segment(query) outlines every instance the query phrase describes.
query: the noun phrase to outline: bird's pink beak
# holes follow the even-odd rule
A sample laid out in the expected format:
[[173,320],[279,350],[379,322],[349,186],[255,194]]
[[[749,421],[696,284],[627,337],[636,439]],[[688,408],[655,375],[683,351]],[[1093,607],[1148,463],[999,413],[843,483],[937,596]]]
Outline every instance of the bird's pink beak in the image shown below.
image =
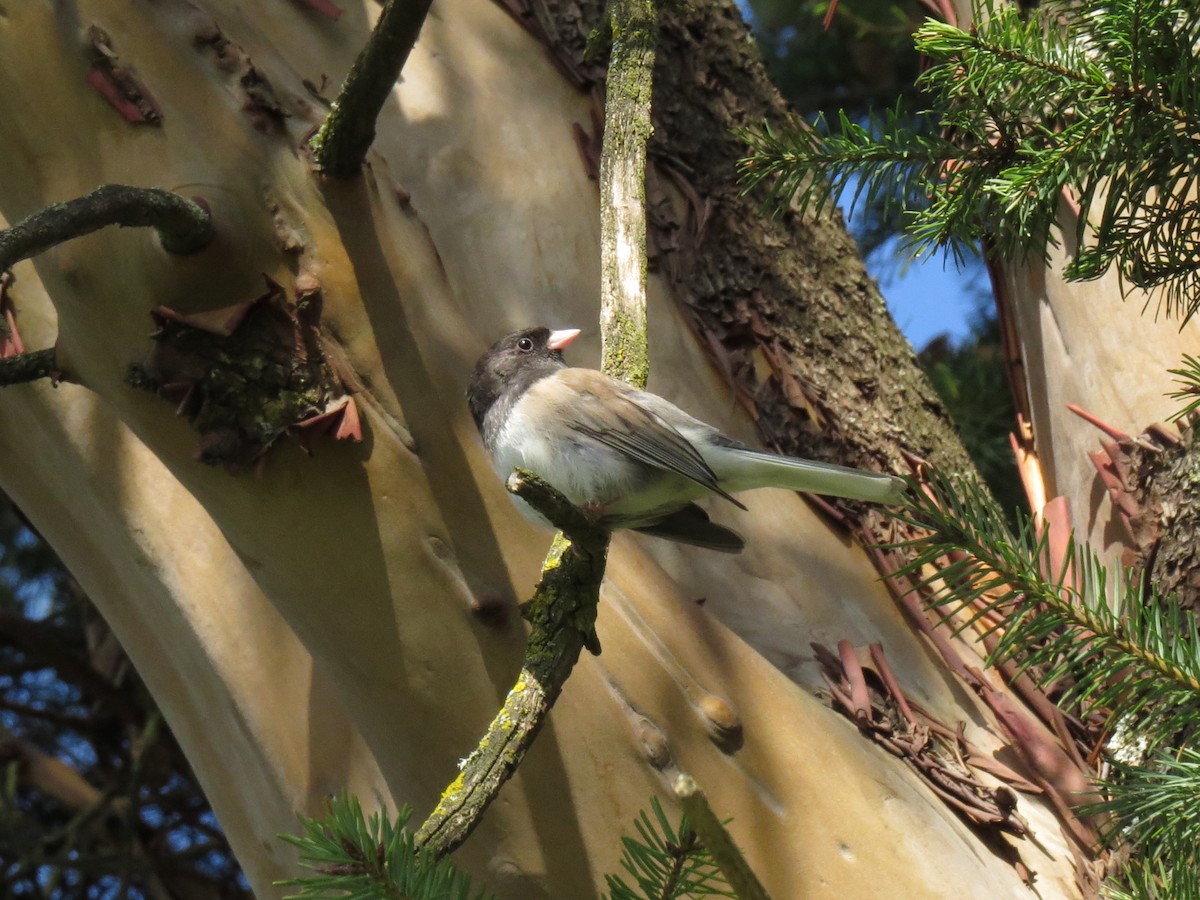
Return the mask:
[[579,329],[566,329],[560,330],[552,331],[547,341],[547,345],[548,349],[555,351],[561,350],[568,346],[582,331]]

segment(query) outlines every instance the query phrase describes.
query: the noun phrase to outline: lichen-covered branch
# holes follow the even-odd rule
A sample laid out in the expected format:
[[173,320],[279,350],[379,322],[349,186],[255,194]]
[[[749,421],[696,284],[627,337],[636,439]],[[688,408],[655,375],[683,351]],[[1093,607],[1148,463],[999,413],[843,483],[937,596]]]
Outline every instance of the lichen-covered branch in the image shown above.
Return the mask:
[[601,164],[601,326],[603,371],[645,389],[649,369],[646,327],[646,224],[645,181],[648,142],[652,132],[651,117],[652,78],[657,34],[657,19],[653,0],[613,0],[609,11],[613,42],[606,87],[605,117]]
[[509,490],[526,500],[561,530],[553,542],[533,596],[523,607],[522,616],[532,624],[524,663],[515,684],[475,750],[461,763],[461,771],[416,835],[417,842],[441,857],[452,851],[468,837],[493,799],[515,770],[536,737],[581,652],[593,638],[599,591],[605,568],[609,536],[555,490],[533,475],[518,470],[508,481]]
[[418,37],[432,0],[386,0],[374,30],[352,67],[323,124],[310,143],[316,165],[319,170],[334,177],[347,178],[358,173],[375,136],[376,119],[391,92]]
[[680,773],[673,786],[674,793],[679,800],[691,826],[720,869],[729,885],[740,900],[769,900],[768,895],[731,837],[709,805],[705,796],[691,777]]
[[[543,565],[541,580],[521,612],[532,626],[523,666],[516,683],[475,750],[461,763],[461,771],[417,834],[417,841],[442,857],[464,842],[531,746],[584,647],[600,652],[594,626],[610,536],[556,491],[532,474],[518,470],[508,481],[509,490],[527,501],[559,529]],[[651,0],[615,0],[612,11],[613,48],[608,85],[605,131],[601,165],[602,285],[600,318],[603,347],[603,371],[644,389],[648,374],[646,319],[646,231],[645,186],[646,147],[650,132],[650,100],[656,24]]]
[[0,232],[0,271],[68,240],[79,237],[112,225],[127,227],[154,227],[158,232],[163,248],[169,252],[183,254],[199,251],[212,242],[214,231],[210,214],[197,203],[165,190],[110,184],[99,187],[82,197],[48,206]]
[[33,381],[53,376],[55,371],[55,350],[51,348],[43,350],[17,354],[9,357],[0,358],[0,388]]

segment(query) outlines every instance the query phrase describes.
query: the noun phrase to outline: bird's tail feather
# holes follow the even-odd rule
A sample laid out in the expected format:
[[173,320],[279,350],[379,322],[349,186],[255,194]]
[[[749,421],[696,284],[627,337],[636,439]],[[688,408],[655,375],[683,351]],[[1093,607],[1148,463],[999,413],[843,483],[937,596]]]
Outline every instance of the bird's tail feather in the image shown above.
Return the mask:
[[905,491],[905,482],[898,477],[821,462],[786,457],[742,447],[723,447],[715,457],[707,460],[717,474],[722,486],[732,493],[760,487],[775,487],[881,503],[897,503]]

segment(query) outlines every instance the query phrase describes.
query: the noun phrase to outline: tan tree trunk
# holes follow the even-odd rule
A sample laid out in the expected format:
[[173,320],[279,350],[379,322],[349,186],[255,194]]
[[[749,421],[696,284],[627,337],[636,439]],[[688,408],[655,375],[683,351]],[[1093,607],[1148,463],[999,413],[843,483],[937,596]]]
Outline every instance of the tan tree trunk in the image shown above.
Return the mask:
[[[324,110],[303,83],[339,82],[369,30],[375,6],[351,3],[335,23],[296,0],[71,0],[6,4],[0,19],[0,211],[8,222],[109,181],[161,186],[208,202],[220,237],[198,257],[167,257],[149,232],[105,230],[20,265],[12,293],[27,346],[55,344],[67,384],[14,387],[0,396],[0,482],[51,542],[112,624],[186,750],[259,896],[277,896],[271,880],[297,873],[292,855],[274,836],[344,785],[372,804],[430,809],[511,685],[525,642],[514,602],[528,594],[550,537],[519,517],[484,456],[461,397],[474,357],[498,334],[532,322],[593,327],[572,361],[596,364],[598,199],[573,125],[589,134],[597,101],[570,81],[538,42],[498,6],[478,0],[436,4],[390,105],[362,179],[322,185],[298,146]],[[766,490],[746,498],[750,511],[713,510],[747,537],[749,550],[736,559],[622,535],[614,543],[598,626],[603,656],[582,660],[527,762],[455,859],[505,898],[592,896],[619,858],[618,836],[679,768],[698,779],[773,896],[1026,897],[1028,889],[925,786],[812,695],[822,684],[808,642],[882,642],[908,694],[991,750],[1001,746],[988,719],[912,636],[864,553],[797,496]],[[700,128],[776,113],[733,7],[706,1],[675,15],[663,39],[657,215],[661,272],[651,280],[651,388],[740,437],[755,438],[748,409],[774,444],[896,467],[902,446],[954,466],[963,459],[838,224],[763,221],[749,200],[737,207],[733,174],[704,171]],[[209,311],[259,295],[264,273],[293,293],[299,276],[322,285],[322,330],[365,417],[364,443],[279,444],[257,474],[236,475],[196,462],[197,436],[167,403],[126,383],[129,366],[149,359],[152,307]],[[101,27],[161,108],[161,125],[130,125],[88,83],[88,27]],[[1069,856],[1052,815],[1034,799],[1021,800],[1038,840],[1020,845],[1043,897],[1074,895]],[[675,220],[682,251],[665,248]]]

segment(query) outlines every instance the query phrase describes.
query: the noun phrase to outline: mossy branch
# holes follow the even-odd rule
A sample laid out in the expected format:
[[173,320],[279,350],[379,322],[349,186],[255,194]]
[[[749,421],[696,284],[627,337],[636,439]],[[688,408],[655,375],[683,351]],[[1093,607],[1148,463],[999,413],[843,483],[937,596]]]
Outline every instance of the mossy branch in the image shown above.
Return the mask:
[[[532,744],[585,646],[599,654],[594,626],[610,536],[556,490],[530,473],[518,470],[508,479],[508,489],[534,507],[559,529],[546,558],[534,595],[521,610],[532,627],[520,675],[477,747],[462,763],[460,773],[416,835],[417,842],[441,857],[462,844]],[[645,287],[646,264],[645,166],[647,142],[651,132],[650,100],[656,26],[654,7],[648,0],[615,0],[611,13],[614,44],[609,73],[601,173],[602,270],[601,317],[604,371],[644,389],[648,372]]]
[[324,173],[341,178],[350,178],[359,172],[375,136],[376,120],[414,46],[433,0],[386,0],[373,32],[352,67],[323,124],[310,143],[317,168]]
[[639,388],[645,388],[649,371],[646,313],[646,233],[645,178],[648,140],[652,132],[651,113],[652,80],[657,34],[657,15],[652,0],[613,0],[609,10],[613,42],[606,87],[605,116],[601,164],[601,308],[602,370]]
[[584,646],[592,646],[599,591],[604,573],[609,536],[547,483],[518,469],[508,481],[508,489],[535,508],[563,531],[555,537],[532,598],[523,605],[522,615],[532,625],[524,661],[519,677],[477,747],[461,765],[461,771],[417,833],[416,841],[440,857],[454,850],[467,838],[505,782],[510,778],[538,734]]
[[157,230],[164,249],[171,253],[184,254],[200,251],[213,240],[214,230],[209,212],[197,203],[162,189],[110,184],[99,187],[82,197],[50,205],[0,232],[0,271],[6,270],[18,262],[36,255],[54,246],[112,225],[128,227],[152,227]]
[[55,352],[52,348],[43,350],[17,354],[6,358],[0,358],[0,388],[55,376]]

